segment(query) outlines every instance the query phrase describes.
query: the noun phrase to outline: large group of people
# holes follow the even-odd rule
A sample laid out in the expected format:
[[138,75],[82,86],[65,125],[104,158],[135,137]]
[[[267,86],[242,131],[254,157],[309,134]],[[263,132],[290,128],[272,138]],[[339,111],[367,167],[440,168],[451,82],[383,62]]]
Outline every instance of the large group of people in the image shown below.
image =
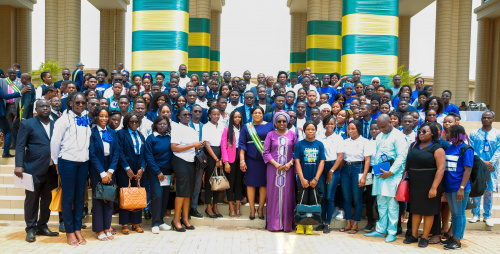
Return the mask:
[[[314,230],[330,233],[332,220],[346,220],[346,225],[338,231],[353,234],[358,233],[364,208],[368,219],[364,232],[367,237],[384,237],[386,242],[394,242],[397,234],[402,234],[401,218],[410,212],[404,243],[418,242],[418,247],[441,243],[448,249],[460,249],[466,225],[465,211],[470,189],[469,179],[475,154],[479,155],[491,171],[491,180],[483,198],[476,198],[477,203],[484,202],[484,218],[487,225],[492,226],[491,214],[493,195],[497,190],[500,131],[492,128],[495,115],[489,110],[482,115],[482,128],[467,135],[461,125],[458,107],[450,103],[453,94],[446,89],[440,96],[433,96],[433,86],[424,86],[424,78],[414,80],[415,90],[409,85],[401,85],[401,77],[396,75],[386,84],[375,76],[368,85],[361,82],[361,72],[356,69],[351,77],[334,74],[317,76],[308,68],[291,77],[281,70],[276,79],[261,73],[257,75],[257,84],[252,83],[250,71],[245,71],[242,77],[235,77],[228,71],[189,75],[185,65],[170,73],[147,73],[130,76],[120,63],[108,78],[108,70],[100,69],[94,74],[84,74],[82,62],[75,71],[62,70],[63,80],[53,84],[50,73],[41,73],[42,84],[35,89],[28,73],[17,77],[14,68],[7,70],[8,78],[2,81],[8,89],[0,89],[0,96],[6,104],[0,104],[0,127],[5,135],[10,132],[3,105],[15,104],[20,127],[17,133],[15,174],[21,177],[23,172],[34,175],[35,192],[26,191],[25,210],[27,241],[36,241],[36,235],[57,236],[47,226],[52,189],[58,185],[58,175],[62,192],[61,224],[70,245],[86,244],[81,232],[86,200],[86,184],[89,178],[93,194],[99,184],[115,185],[119,188],[139,186],[147,187],[148,199],[147,213],[151,214],[151,231],[156,234],[163,230],[182,232],[196,229],[190,222],[191,217],[204,217],[197,209],[200,199],[206,203],[205,216],[215,219],[223,217],[218,205],[224,197],[229,204],[229,216],[265,220],[267,230],[313,234]],[[92,229],[100,241],[112,240],[117,232],[110,223],[116,208],[112,203],[92,196]],[[121,232],[126,236],[132,230],[142,234],[143,211],[118,209]],[[321,205],[321,219],[318,226],[297,224],[294,220],[294,210],[298,205]],[[409,203],[395,201],[396,192],[403,176],[409,179]],[[213,176],[225,175],[230,187],[224,190],[213,190]],[[477,222],[481,216],[479,206],[473,210],[472,222]],[[248,201],[250,214],[242,214],[241,206]],[[173,218],[168,224],[164,218],[170,215],[170,209],[174,210]],[[8,156],[9,144],[6,138],[3,155]],[[417,232],[423,218],[423,235]]]

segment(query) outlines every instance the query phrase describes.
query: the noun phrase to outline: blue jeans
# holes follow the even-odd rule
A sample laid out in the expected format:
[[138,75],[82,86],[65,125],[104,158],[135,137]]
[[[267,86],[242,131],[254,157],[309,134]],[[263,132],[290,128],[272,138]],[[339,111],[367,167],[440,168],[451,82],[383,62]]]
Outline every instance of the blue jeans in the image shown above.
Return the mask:
[[484,211],[483,216],[486,220],[486,218],[490,218],[492,214],[493,198],[493,192],[491,191],[486,190],[483,195],[484,196],[479,197],[475,197],[475,199],[477,206],[476,208],[472,209],[472,212],[474,216],[480,217],[480,209],[481,199],[483,199],[483,203]]
[[344,164],[341,173],[341,186],[343,194],[344,200],[344,208],[346,216],[346,220],[351,220],[351,214],[352,204],[354,200],[355,208],[354,221],[358,223],[361,219],[363,204],[363,193],[364,187],[359,187],[359,174],[364,171],[364,163],[361,164],[351,165]]
[[326,161],[323,172],[323,179],[321,182],[321,192],[324,194],[322,208],[322,220],[328,224],[330,224],[332,217],[334,209],[335,198],[337,187],[340,181],[341,175],[341,169],[339,168],[333,173],[332,178],[330,184],[326,184],[326,178],[328,174],[330,169],[332,168],[336,161]]
[[466,207],[468,199],[470,193],[470,189],[464,191],[464,197],[461,201],[457,201],[457,192],[450,193],[446,193],[447,201],[450,208],[450,213],[451,211],[453,229],[452,230],[454,235],[456,239],[463,239],[463,237],[466,225]]

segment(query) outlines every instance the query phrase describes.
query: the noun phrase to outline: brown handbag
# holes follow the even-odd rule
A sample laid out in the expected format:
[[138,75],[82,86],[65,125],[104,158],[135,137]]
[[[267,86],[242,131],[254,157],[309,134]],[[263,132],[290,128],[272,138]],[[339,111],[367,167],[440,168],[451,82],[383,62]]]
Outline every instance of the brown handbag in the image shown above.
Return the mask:
[[230,184],[224,173],[224,170],[220,169],[222,172],[220,176],[218,173],[219,168],[215,167],[214,171],[210,179],[211,189],[213,191],[222,191],[230,188]]
[[145,188],[139,186],[141,182],[137,181],[137,187],[131,187],[131,180],[129,177],[129,183],[128,187],[120,188],[120,208],[126,210],[139,210],[147,207],[147,196]]

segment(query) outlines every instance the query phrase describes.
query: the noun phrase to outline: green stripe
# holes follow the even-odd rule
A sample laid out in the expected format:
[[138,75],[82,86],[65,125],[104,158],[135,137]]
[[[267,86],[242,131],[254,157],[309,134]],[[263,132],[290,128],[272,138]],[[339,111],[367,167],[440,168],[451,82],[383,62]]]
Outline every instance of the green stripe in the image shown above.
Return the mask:
[[189,0],[133,0],[133,11],[137,11],[160,10],[179,10],[187,12],[189,12]]
[[395,16],[399,16],[399,0],[343,0],[343,16],[351,14],[365,14],[382,15]]
[[314,48],[306,49],[307,61],[314,61],[312,60],[321,61],[335,61],[340,62],[341,60],[341,50],[339,49],[332,49]]
[[184,32],[180,31],[150,31],[142,30],[133,32],[132,37],[132,52],[138,51],[157,50],[177,50],[188,51],[188,34]]
[[192,33],[198,32],[209,33],[211,32],[210,19],[200,18],[189,18],[189,32]]
[[347,35],[342,37],[342,55],[353,54],[359,54],[382,55],[398,55],[398,37],[389,35]]
[[317,35],[315,34],[324,35],[341,35],[342,23],[339,21],[328,21],[318,20],[314,20],[312,21],[308,21],[307,24],[307,35]]
[[297,75],[297,72],[290,72],[290,78],[292,78],[292,77]]
[[290,63],[305,63],[306,61],[306,52],[294,52],[290,53]]
[[189,58],[210,58],[210,47],[204,46],[189,46],[188,49],[189,54]]
[[212,61],[216,61],[220,62],[220,51],[211,50],[210,53],[210,60]]

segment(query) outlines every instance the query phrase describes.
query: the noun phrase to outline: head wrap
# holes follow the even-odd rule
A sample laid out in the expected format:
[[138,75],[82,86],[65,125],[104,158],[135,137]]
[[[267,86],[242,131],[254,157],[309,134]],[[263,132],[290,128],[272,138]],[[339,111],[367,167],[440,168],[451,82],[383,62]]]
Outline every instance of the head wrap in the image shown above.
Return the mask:
[[319,109],[321,113],[323,109],[330,109],[331,111],[331,108],[329,104],[325,103],[326,104],[322,104],[319,108]]
[[279,110],[281,111],[278,111],[274,114],[273,119],[273,123],[275,128],[277,128],[277,119],[280,117],[284,117],[286,118],[287,126],[290,121],[290,117],[289,115],[286,111],[282,110]]

